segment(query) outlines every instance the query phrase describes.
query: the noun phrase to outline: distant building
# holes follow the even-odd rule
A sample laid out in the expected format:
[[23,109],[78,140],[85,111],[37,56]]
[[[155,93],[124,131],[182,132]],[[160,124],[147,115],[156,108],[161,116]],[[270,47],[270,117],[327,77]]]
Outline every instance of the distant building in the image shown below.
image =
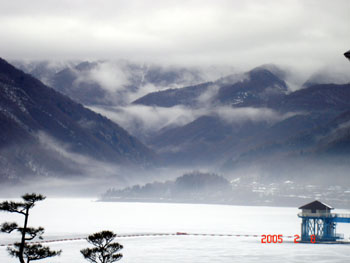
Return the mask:
[[334,208],[322,202],[316,200],[298,208],[302,210],[298,215],[302,219],[301,230],[301,240],[306,242],[310,242],[313,237],[316,242],[335,241],[343,238],[343,235],[336,233],[336,223],[350,223],[350,214],[336,214],[331,212]]
[[302,214],[328,214],[332,212],[330,211],[334,209],[334,208],[324,203],[317,200],[307,204],[300,207],[298,208],[301,209],[302,209]]

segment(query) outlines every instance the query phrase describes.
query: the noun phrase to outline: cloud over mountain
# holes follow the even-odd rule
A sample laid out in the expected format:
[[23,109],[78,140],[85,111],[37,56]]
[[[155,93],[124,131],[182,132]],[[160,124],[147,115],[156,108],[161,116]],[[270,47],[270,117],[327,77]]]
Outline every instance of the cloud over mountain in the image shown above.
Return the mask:
[[239,65],[246,69],[253,66],[270,62],[293,66],[305,72],[326,65],[346,66],[342,55],[348,48],[346,43],[350,43],[348,16],[350,5],[348,0],[337,0],[335,4],[325,0],[295,1],[289,0],[283,2],[276,0],[261,1],[251,0],[242,2],[226,0],[215,1],[205,0],[178,1],[162,0],[151,1],[123,0],[119,1],[105,0],[97,2],[92,0],[82,1],[62,1],[58,4],[51,1],[41,0],[33,2],[22,0],[13,2],[2,0],[0,31],[2,37],[1,54],[9,59],[21,58],[42,59],[51,58],[62,59],[100,59],[123,58],[144,62],[146,61],[185,65],[207,65],[220,64]]

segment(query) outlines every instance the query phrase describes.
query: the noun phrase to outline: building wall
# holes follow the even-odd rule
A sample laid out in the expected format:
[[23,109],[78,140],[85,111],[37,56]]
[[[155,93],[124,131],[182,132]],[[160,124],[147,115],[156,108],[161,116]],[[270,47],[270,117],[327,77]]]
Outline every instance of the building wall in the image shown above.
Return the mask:
[[302,209],[302,213],[305,214],[315,213],[318,214],[328,214],[332,211],[330,209],[324,210],[316,210],[306,209]]

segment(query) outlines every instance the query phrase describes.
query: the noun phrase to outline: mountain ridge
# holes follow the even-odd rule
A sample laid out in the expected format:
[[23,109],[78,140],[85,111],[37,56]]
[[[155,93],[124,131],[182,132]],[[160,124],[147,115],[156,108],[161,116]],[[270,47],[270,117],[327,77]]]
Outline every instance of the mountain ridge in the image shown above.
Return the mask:
[[170,107],[178,105],[191,106],[192,107],[198,103],[201,96],[211,88],[217,88],[217,94],[212,98],[211,103],[220,103],[233,105],[237,107],[258,106],[267,105],[269,100],[273,99],[277,99],[287,93],[287,86],[285,82],[269,71],[262,67],[258,67],[240,76],[229,75],[212,82],[207,82],[192,86],[190,86],[174,89],[168,89],[150,93],[134,101],[133,104],[139,104],[151,106]]
[[[48,153],[38,139],[40,132],[44,132],[59,143],[69,145],[69,152],[85,155],[103,162],[114,162],[118,164],[149,165],[155,157],[153,152],[115,123],[105,117],[90,110],[68,98],[29,75],[19,70],[0,58],[0,120],[6,129],[1,129],[0,138],[2,154],[0,159],[9,164],[19,155],[7,153],[11,145],[16,145],[16,151],[20,151],[29,158],[34,149],[51,158],[51,163],[55,163],[55,157],[52,152]],[[34,159],[44,170],[45,164],[37,154]],[[24,162],[22,166],[29,166]]]

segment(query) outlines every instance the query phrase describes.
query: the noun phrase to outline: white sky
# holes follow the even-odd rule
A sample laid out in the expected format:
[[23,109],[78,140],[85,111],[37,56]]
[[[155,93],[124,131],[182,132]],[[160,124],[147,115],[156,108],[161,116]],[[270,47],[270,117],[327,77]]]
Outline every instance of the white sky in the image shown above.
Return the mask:
[[251,67],[266,63],[273,63],[314,70],[324,66],[350,67],[342,54],[350,48],[350,0],[185,0],[11,0],[0,0],[0,56],[6,59],[113,59],[122,58],[145,62],[188,65],[203,65],[224,64]]

